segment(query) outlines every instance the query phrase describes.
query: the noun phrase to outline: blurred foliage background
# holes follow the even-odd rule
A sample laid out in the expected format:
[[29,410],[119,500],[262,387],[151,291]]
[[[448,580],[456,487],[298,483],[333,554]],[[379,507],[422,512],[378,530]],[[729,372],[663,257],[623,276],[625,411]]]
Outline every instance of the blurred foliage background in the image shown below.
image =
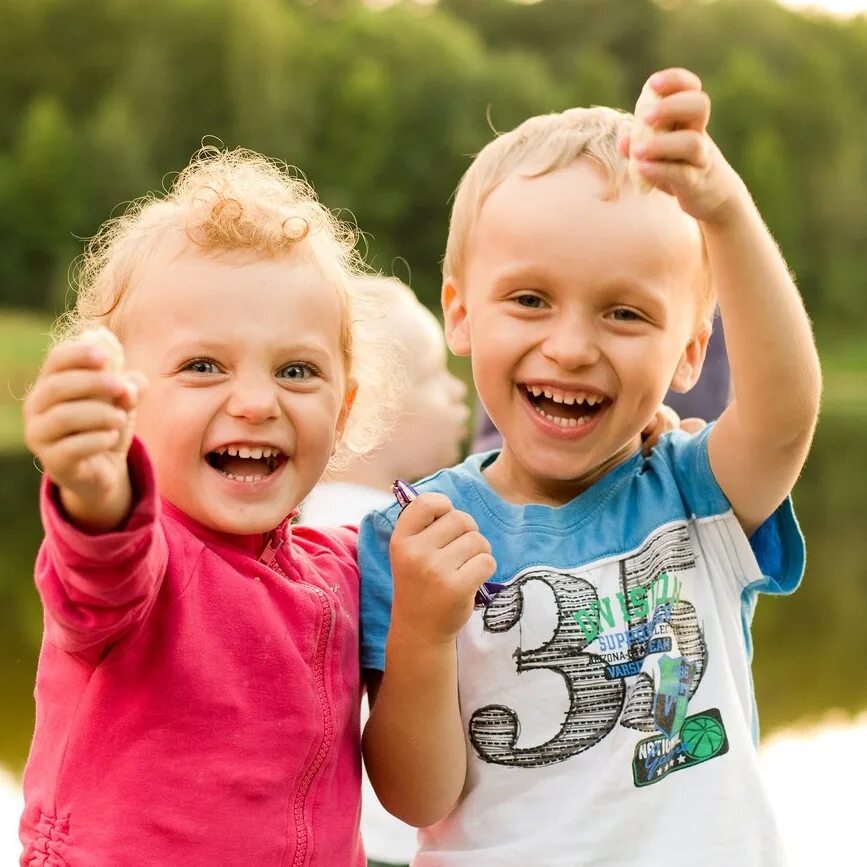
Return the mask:
[[229,146],[245,146],[301,167],[326,204],[353,216],[365,233],[368,262],[411,283],[422,299],[436,309],[450,197],[469,160],[492,136],[529,116],[578,104],[608,104],[630,109],[645,78],[659,67],[683,64],[699,73],[714,102],[710,131],[747,182],[794,271],[815,324],[826,373],[825,411],[813,455],[795,495],[811,551],[806,582],[793,599],[760,604],[755,627],[757,693],[765,731],[820,716],[832,707],[855,713],[867,707],[867,684],[860,661],[867,653],[867,537],[860,511],[867,496],[867,331],[867,20],[798,15],[769,0],[543,0],[533,3],[500,0],[376,3],[357,0],[87,0],[0,0],[0,692],[0,763],[20,770],[32,726],[32,685],[42,619],[30,576],[39,533],[36,499],[37,475],[20,442],[20,400],[44,350],[49,322],[67,303],[70,263],[103,220],[132,198],[163,187],[209,135]]
[[56,311],[65,303],[69,261],[118,203],[162,186],[168,173],[181,168],[206,135],[257,150],[301,167],[328,205],[351,212],[368,235],[371,264],[410,279],[422,298],[435,305],[450,195],[473,154],[498,130],[508,129],[529,115],[592,102],[630,108],[646,76],[662,66],[685,65],[700,74],[713,100],[712,133],[746,180],[789,260],[820,333],[839,340],[860,339],[867,306],[863,285],[867,224],[867,21],[804,17],[768,1],[543,0],[532,4],[500,0],[443,0],[435,5],[404,1],[380,9],[356,0],[87,0],[0,0],[0,305]]

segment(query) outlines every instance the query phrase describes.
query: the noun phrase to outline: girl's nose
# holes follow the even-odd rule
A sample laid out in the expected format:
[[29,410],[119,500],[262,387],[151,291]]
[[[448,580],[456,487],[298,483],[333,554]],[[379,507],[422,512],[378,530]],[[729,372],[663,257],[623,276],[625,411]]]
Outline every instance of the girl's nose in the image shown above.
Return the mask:
[[252,423],[260,423],[277,418],[280,411],[279,402],[277,398],[277,386],[272,382],[252,381],[248,379],[242,380],[238,379],[227,405],[227,412],[234,417],[244,419]]

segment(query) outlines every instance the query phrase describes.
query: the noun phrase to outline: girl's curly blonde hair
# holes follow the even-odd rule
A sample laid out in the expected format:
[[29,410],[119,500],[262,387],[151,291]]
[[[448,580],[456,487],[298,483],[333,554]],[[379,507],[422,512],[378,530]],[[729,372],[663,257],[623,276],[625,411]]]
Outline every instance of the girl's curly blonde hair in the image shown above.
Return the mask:
[[375,449],[387,429],[385,422],[391,406],[390,352],[379,340],[360,339],[369,328],[377,329],[378,312],[363,298],[355,298],[352,278],[365,272],[356,248],[359,233],[353,225],[339,219],[318,201],[314,191],[304,179],[284,164],[248,150],[202,146],[163,195],[149,195],[132,202],[121,216],[108,220],[88,243],[72,271],[72,282],[76,295],[76,304],[55,323],[54,341],[69,340],[95,324],[105,325],[123,339],[123,308],[143,267],[165,244],[189,244],[201,251],[248,250],[267,258],[301,254],[312,260],[338,292],[344,311],[340,338],[346,373],[366,389],[377,388],[382,398],[377,402],[367,402],[350,416],[331,469]]

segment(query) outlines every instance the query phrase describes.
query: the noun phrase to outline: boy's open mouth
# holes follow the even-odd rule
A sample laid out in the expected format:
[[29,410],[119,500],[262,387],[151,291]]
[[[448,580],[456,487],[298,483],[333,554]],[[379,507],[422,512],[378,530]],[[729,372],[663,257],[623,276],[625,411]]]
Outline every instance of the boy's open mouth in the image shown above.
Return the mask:
[[220,447],[208,453],[205,458],[209,465],[230,479],[245,482],[254,482],[271,475],[286,462],[287,456],[278,448],[272,446],[232,445]]
[[550,386],[534,385],[522,385],[521,389],[534,410],[550,421],[564,428],[573,428],[588,423],[602,410],[611,403],[610,399],[600,394],[579,390],[571,391]]

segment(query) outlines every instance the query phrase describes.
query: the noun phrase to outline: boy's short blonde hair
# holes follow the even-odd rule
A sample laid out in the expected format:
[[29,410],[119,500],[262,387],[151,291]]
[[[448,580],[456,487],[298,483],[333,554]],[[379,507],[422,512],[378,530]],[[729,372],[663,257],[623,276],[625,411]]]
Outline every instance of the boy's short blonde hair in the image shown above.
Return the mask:
[[[634,118],[632,114],[608,107],[571,108],[563,112],[531,117],[514,129],[495,138],[478,154],[461,180],[455,194],[443,267],[444,276],[459,279],[463,276],[470,235],[486,199],[500,183],[514,173],[530,178],[538,177],[568,166],[580,157],[589,158],[602,167],[611,184],[611,195],[616,196],[627,181],[628,160],[618,151],[618,140],[630,132]],[[715,293],[703,246],[704,278],[700,287],[700,320],[710,323],[715,305]]]
[[340,338],[346,374],[359,382],[382,381],[382,401],[350,415],[335,462],[339,464],[378,446],[383,430],[382,413],[388,410],[389,374],[377,353],[366,350],[370,342],[356,338],[374,320],[366,312],[366,302],[353,303],[352,279],[364,270],[356,249],[357,229],[342,221],[321,204],[309,184],[285,165],[244,149],[226,150],[208,145],[196,153],[163,196],[149,195],[131,203],[122,216],[107,221],[88,243],[73,272],[76,305],[59,319],[54,330],[55,341],[71,339],[93,324],[102,323],[122,337],[124,305],[143,267],[165,247],[189,246],[205,253],[245,249],[267,258],[302,256],[316,265],[338,293],[344,310]]

